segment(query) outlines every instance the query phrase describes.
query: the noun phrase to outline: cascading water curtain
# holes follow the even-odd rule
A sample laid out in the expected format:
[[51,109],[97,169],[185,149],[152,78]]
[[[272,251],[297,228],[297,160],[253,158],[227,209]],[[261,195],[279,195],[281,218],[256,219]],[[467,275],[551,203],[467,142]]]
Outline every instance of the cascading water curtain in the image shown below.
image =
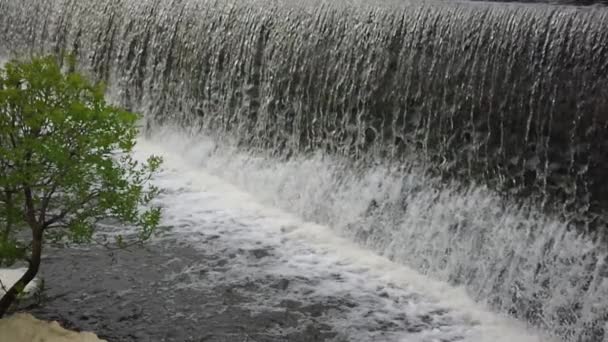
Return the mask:
[[[330,178],[310,181],[319,187],[284,180],[298,197],[280,192],[290,203],[288,208],[310,219],[331,224],[370,248],[433,276],[466,286],[472,297],[550,331],[568,341],[608,341],[608,280],[606,222],[608,203],[608,10],[600,7],[586,8],[540,5],[452,2],[409,2],[398,5],[350,5],[317,1],[141,0],[0,0],[0,54],[16,56],[41,53],[74,54],[88,73],[109,85],[111,98],[145,114],[150,133],[165,125],[195,128],[213,139],[231,141],[244,153],[263,156],[262,161],[292,164],[295,177],[305,164],[320,155],[342,162],[326,168]],[[357,195],[353,186],[374,184],[374,197]],[[357,213],[347,212],[339,203],[349,198],[358,198]],[[365,178],[382,168],[381,181]]]

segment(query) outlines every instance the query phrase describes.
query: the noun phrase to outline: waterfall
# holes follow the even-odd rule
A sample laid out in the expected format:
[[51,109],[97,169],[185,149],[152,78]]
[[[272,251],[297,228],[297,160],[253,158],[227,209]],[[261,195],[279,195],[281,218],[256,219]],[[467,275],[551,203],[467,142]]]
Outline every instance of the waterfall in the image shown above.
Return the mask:
[[0,0],[0,53],[17,56],[46,53],[75,54],[85,72],[109,85],[108,93],[114,101],[145,114],[149,134],[159,134],[167,126],[200,133],[214,142],[201,143],[201,154],[206,153],[219,172],[270,201],[314,221],[330,224],[361,244],[433,276],[464,286],[474,298],[556,334],[567,341],[606,341],[608,313],[608,254],[606,230],[608,195],[608,51],[608,8],[466,2],[409,2],[368,5],[346,1],[337,4],[320,1],[140,0]]

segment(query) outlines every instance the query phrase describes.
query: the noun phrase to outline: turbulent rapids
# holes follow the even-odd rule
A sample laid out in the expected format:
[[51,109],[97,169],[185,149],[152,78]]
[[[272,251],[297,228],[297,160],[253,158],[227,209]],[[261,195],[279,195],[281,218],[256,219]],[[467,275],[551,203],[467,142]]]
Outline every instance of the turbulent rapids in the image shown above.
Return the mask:
[[438,279],[464,286],[473,298],[569,341],[608,341],[608,242],[607,231],[608,193],[608,9],[542,5],[451,2],[406,2],[399,4],[326,3],[321,1],[137,0],[0,0],[0,55],[75,54],[83,69],[107,84],[113,100],[145,114],[148,135],[160,137],[169,126],[191,136],[189,150],[198,148],[206,168],[271,204],[318,223],[325,224],[374,251]]

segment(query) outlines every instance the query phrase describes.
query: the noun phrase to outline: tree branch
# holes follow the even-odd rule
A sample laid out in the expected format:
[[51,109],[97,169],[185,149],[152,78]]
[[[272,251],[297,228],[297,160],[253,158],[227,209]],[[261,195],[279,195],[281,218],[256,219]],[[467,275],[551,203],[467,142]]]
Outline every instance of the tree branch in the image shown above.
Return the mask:
[[30,188],[27,184],[23,184],[23,189],[25,197],[26,210],[25,215],[26,220],[32,229],[39,226],[35,216],[35,205],[33,200],[33,196],[32,192]]
[[69,214],[81,207],[87,204],[92,200],[99,195],[99,191],[95,191],[90,194],[82,201],[68,208],[64,209],[58,214],[50,219],[46,221],[42,224],[42,228],[45,229],[54,224],[61,221]]
[[45,194],[41,203],[40,207],[39,218],[39,222],[45,222],[46,218],[46,212],[48,208],[48,206],[53,195],[57,189],[59,183],[55,182],[47,194]]
[[2,242],[7,242],[12,228],[13,220],[13,212],[14,208],[12,199],[13,191],[9,190],[5,190],[5,206],[6,212],[5,223],[5,227],[2,238]]

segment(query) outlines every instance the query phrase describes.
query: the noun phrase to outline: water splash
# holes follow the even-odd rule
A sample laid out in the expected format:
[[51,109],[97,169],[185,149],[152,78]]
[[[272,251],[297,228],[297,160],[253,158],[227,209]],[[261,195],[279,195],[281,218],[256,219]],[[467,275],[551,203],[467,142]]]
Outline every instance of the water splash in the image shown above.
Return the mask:
[[[330,227],[305,221],[297,216],[260,202],[259,192],[249,193],[209,173],[216,171],[206,156],[200,154],[200,150],[178,135],[164,134],[153,140],[140,140],[136,148],[136,157],[145,158],[150,154],[161,155],[165,160],[164,169],[152,182],[165,190],[158,200],[164,209],[163,223],[174,227],[170,232],[156,241],[170,241],[174,239],[191,244],[203,255],[215,257],[230,255],[230,262],[219,257],[217,271],[205,261],[165,274],[172,287],[196,289],[214,289],[220,284],[255,284],[255,300],[245,305],[253,312],[269,312],[284,307],[286,301],[313,307],[319,304],[329,306],[329,312],[312,314],[339,334],[332,341],[387,341],[430,342],[438,341],[497,342],[525,341],[530,342],[544,342],[555,341],[547,336],[499,314],[488,312],[487,307],[474,302],[461,287],[453,287],[441,281],[434,280],[357,245],[347,238],[340,236]],[[276,336],[286,336],[287,331],[305,329],[309,324],[305,318],[301,318],[291,327],[280,328]],[[264,288],[270,278],[281,289],[270,291]],[[277,284],[276,279],[287,280]],[[276,165],[277,171],[282,169],[281,165]]]
[[608,313],[607,249],[568,229],[567,223],[526,206],[510,203],[484,186],[472,185],[464,189],[458,184],[444,184],[441,180],[427,176],[420,168],[378,164],[373,167],[353,168],[351,162],[322,154],[300,156],[278,162],[276,158],[239,151],[236,143],[220,143],[198,135],[186,139],[183,133],[168,131],[155,134],[154,139],[181,153],[205,170],[233,183],[255,195],[258,200],[296,214],[312,222],[329,225],[345,236],[391,259],[455,285],[464,286],[473,298],[551,332],[567,341],[605,341],[605,318]]

